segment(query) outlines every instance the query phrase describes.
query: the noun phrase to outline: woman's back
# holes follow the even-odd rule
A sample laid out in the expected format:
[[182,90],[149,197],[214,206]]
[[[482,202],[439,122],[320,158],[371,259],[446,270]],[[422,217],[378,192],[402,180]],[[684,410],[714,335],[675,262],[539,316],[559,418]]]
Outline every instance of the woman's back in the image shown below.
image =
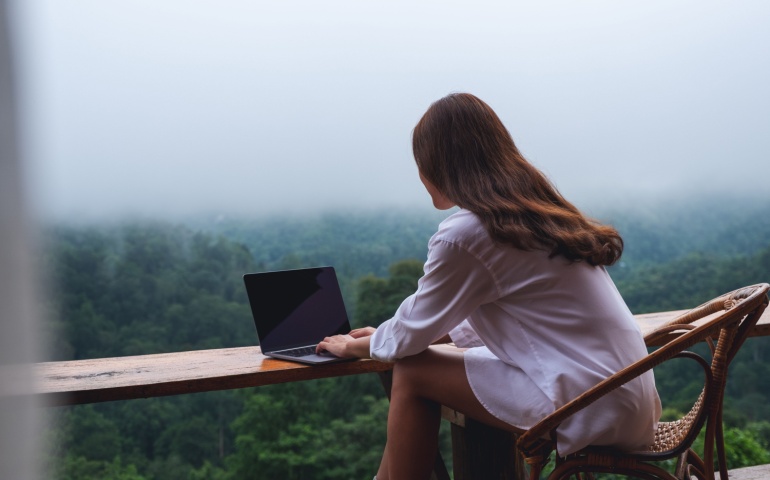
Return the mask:
[[[503,363],[521,369],[551,402],[550,409],[558,408],[608,376],[643,357],[647,353],[637,324],[604,268],[591,266],[585,262],[571,262],[560,256],[551,256],[544,250],[524,251],[492,241],[482,224],[473,213],[461,210],[445,220],[431,241],[431,245],[450,243],[468,252],[470,256],[457,256],[452,261],[458,269],[487,269],[490,294],[468,318],[468,322],[489,351]],[[560,443],[561,450],[573,451],[584,444],[612,444],[634,448],[652,441],[651,434],[661,411],[651,373],[634,382],[577,418],[565,423],[559,432],[565,437]],[[490,391],[487,403],[500,402],[500,410],[507,401],[504,396]],[[623,431],[613,429],[607,424],[623,418]],[[468,275],[477,282],[485,276]],[[484,365],[485,375],[490,376],[489,365]],[[591,415],[591,422],[583,421]],[[476,388],[487,390],[483,385]]]

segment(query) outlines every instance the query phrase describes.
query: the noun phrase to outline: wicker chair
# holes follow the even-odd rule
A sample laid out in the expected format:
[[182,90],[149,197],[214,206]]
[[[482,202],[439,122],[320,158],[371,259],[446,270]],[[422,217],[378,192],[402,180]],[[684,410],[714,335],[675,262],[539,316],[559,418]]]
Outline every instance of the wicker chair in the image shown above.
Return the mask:
[[[517,446],[530,466],[530,480],[536,480],[555,449],[555,430],[564,420],[630,380],[674,357],[692,359],[704,369],[705,381],[703,391],[688,414],[675,422],[660,422],[655,437],[654,444],[644,451],[627,452],[605,447],[589,447],[565,457],[556,456],[556,465],[548,480],[566,479],[573,475],[577,478],[592,478],[592,473],[614,473],[642,479],[699,479],[714,480],[714,454],[715,446],[721,480],[728,480],[722,433],[722,403],[726,382],[728,366],[758,320],[768,303],[767,293],[770,285],[760,284],[734,291],[710,301],[674,319],[645,336],[648,346],[665,344],[646,357],[603,381],[547,417],[519,437]],[[710,362],[686,349],[704,340],[709,343],[712,353]],[[699,457],[690,447],[705,423],[706,427],[703,458]],[[652,462],[678,457],[678,462],[673,474]]]

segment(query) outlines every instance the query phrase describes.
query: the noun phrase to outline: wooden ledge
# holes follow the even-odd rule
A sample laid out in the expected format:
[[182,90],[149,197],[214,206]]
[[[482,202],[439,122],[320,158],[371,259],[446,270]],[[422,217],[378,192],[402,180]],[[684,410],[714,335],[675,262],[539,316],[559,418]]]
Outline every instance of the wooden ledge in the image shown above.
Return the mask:
[[[46,405],[55,406],[122,400],[241,388],[374,372],[383,372],[392,369],[392,364],[366,360],[311,366],[265,357],[257,346],[220,349],[72,361],[48,362],[34,365],[36,384],[34,391]],[[678,315],[684,311],[673,311],[636,316],[643,334]],[[770,335],[770,309],[767,309],[752,332],[752,336]]]
[[258,386],[391,370],[393,365],[371,360],[361,360],[312,366],[265,357],[259,347],[232,348],[84,360],[40,363],[34,366],[37,379],[37,392],[47,406],[58,406],[173,395]]

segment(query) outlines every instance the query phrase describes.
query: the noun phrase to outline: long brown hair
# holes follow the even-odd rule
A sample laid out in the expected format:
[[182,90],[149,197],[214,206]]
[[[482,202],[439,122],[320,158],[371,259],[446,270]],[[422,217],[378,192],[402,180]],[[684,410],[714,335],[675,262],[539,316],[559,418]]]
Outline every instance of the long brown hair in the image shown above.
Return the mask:
[[413,134],[413,153],[420,172],[446,197],[458,206],[474,213],[479,217],[494,240],[523,250],[544,249],[552,256],[561,255],[572,261],[585,261],[593,265],[611,265],[619,259],[623,250],[623,240],[615,229],[585,217],[576,207],[566,200],[543,174],[526,160],[516,147],[510,134],[493,110],[484,102],[471,94],[457,93],[448,95],[432,104],[415,127]]

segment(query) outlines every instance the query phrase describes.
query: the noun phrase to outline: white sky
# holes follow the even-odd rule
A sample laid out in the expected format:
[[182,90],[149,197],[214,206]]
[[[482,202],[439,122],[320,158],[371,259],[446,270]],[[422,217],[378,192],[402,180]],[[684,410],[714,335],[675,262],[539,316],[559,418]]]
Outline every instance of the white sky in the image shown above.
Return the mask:
[[452,91],[467,91],[478,95],[496,110],[529,160],[545,171],[567,197],[586,204],[601,198],[636,197],[674,191],[766,190],[770,169],[770,2],[658,1],[399,1],[237,1],[143,0],[130,2],[70,0],[16,0],[18,74],[33,201],[45,217],[78,218],[133,213],[160,215],[221,212],[271,214],[308,209],[431,205],[417,177],[410,149],[410,130],[431,102]]

